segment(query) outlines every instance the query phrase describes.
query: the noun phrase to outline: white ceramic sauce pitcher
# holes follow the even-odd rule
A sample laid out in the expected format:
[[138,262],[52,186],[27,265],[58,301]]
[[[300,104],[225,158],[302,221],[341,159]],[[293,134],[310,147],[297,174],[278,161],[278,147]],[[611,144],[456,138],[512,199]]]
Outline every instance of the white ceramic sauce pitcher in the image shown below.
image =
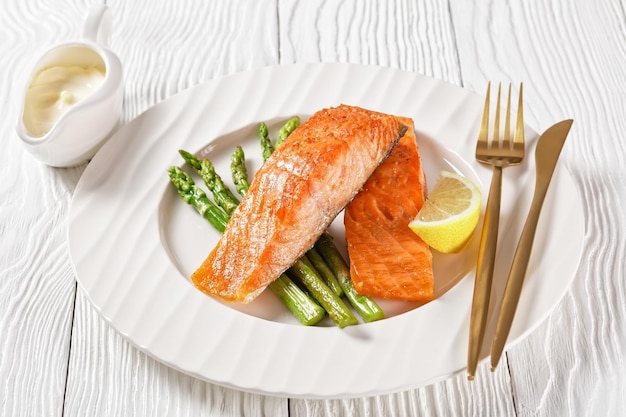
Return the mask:
[[[50,166],[67,167],[78,165],[88,161],[111,135],[120,120],[124,90],[122,65],[118,57],[107,48],[111,31],[111,17],[106,5],[96,5],[89,11],[83,24],[80,41],[61,44],[50,49],[39,59],[32,72],[22,96],[22,108],[17,125],[18,134],[27,149],[38,159]],[[45,97],[41,97],[35,102],[46,106],[52,101],[58,102],[62,100],[61,93],[71,97],[64,104],[64,112],[58,112],[56,107],[52,113],[59,116],[50,121],[52,126],[41,129],[33,128],[32,116],[34,109],[28,106],[34,106],[33,93],[29,93],[29,89],[39,82],[39,74],[52,68],[63,70],[91,71],[98,75],[99,86],[91,90],[80,85],[73,86],[84,93],[77,99],[65,91],[47,91]],[[81,83],[83,78],[74,78],[74,83]]]

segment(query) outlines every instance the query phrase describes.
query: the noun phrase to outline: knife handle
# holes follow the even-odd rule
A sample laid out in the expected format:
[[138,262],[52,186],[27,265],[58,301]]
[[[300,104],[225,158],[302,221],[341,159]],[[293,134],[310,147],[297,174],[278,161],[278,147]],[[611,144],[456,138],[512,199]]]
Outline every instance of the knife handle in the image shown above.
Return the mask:
[[478,257],[471,312],[468,351],[468,358],[467,375],[470,380],[474,378],[484,337],[488,313],[494,268],[498,234],[500,213],[502,178],[502,167],[494,166],[491,184],[486,207],[478,253]]
[[517,246],[505,288],[499,313],[494,337],[491,348],[491,371],[495,370],[502,354],[504,346],[509,334],[519,300],[531,253],[540,213],[541,209],[547,190],[547,183],[545,186],[537,188],[532,201],[530,209]]

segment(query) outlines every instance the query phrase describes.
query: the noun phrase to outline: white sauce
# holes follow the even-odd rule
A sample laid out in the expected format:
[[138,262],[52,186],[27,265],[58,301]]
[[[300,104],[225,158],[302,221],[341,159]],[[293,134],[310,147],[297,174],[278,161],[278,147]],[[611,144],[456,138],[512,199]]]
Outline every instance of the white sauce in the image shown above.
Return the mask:
[[39,71],[33,78],[26,95],[23,118],[24,126],[34,136],[42,136],[49,132],[56,122],[76,104],[91,94],[103,83],[105,76],[104,72],[97,67],[63,66],[54,66]]

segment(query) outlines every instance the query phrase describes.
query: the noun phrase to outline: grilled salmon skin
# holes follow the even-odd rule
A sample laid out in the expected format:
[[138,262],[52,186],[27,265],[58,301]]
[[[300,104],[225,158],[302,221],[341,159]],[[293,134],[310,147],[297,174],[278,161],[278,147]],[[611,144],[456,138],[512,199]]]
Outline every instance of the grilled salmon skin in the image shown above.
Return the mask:
[[424,203],[426,196],[426,185],[412,120],[402,118],[401,122],[410,127],[388,157],[376,170],[362,189],[345,209],[344,220],[352,280],[357,292],[369,296],[391,299],[429,301],[434,298],[434,282],[432,266],[432,254],[429,246],[410,230],[408,223],[413,220]]
[[386,158],[406,129],[397,117],[352,106],[343,105],[338,107],[321,110],[296,129],[262,166],[256,174],[247,193],[233,214],[222,237],[203,263],[192,275],[192,281],[201,290],[229,301],[249,302],[308,250],[336,216],[356,194],[381,162]]

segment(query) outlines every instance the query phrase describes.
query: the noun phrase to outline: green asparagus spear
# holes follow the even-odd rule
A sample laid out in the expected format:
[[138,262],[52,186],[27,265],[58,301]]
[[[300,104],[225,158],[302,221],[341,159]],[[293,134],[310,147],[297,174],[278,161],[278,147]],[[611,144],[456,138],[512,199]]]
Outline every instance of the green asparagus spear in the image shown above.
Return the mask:
[[231,170],[233,182],[234,182],[236,191],[243,197],[247,191],[249,187],[247,169],[245,163],[245,155],[243,150],[241,146],[237,145],[235,150],[231,157]]
[[297,116],[295,116],[290,119],[279,129],[278,136],[275,146],[277,149],[281,145],[284,140],[298,127],[300,123],[300,118]]
[[239,201],[230,190],[223,182],[221,178],[216,172],[214,167],[210,160],[206,159],[201,160],[194,155],[184,150],[179,150],[180,154],[189,165],[196,170],[207,186],[213,193],[214,199],[218,206],[220,206],[226,213],[231,214],[239,203]]
[[274,147],[269,137],[269,134],[267,126],[264,122],[261,122],[259,126],[258,134],[262,149],[263,160],[266,161],[274,151]]
[[[195,185],[194,181],[188,174],[178,167],[171,167],[168,171],[171,181],[176,187],[183,200],[192,206],[220,232],[224,231],[230,216],[225,213],[211,201],[201,189]],[[284,273],[280,277],[269,285],[270,290],[275,293],[300,322],[305,325],[313,325],[318,323],[325,315],[324,309],[311,299],[292,281]]]
[[200,188],[196,186],[192,178],[184,171],[181,168],[173,166],[168,171],[171,181],[184,201],[191,205],[220,232],[224,231],[229,218],[223,211],[212,202]]
[[290,269],[306,287],[314,298],[320,303],[328,313],[332,320],[341,328],[351,325],[358,324],[358,320],[341,299],[319,278],[305,256],[296,261]]
[[384,313],[380,307],[369,297],[357,293],[352,283],[349,269],[343,257],[334,244],[333,239],[328,233],[323,233],[316,243],[315,247],[336,275],[339,282],[343,289],[346,296],[355,310],[363,317],[364,321],[369,322],[379,320],[384,318]]
[[310,297],[284,273],[267,286],[280,299],[301,323],[308,326],[317,324],[324,318],[326,313],[325,309],[318,304]]
[[311,264],[312,264],[312,268],[316,270],[325,282],[334,293],[340,297],[343,296],[343,290],[337,279],[335,275],[329,266],[322,257],[317,250],[313,247],[306,252],[306,257]]
[[239,199],[233,194],[229,187],[225,185],[222,179],[216,171],[210,160],[206,159],[201,160],[184,150],[179,150],[179,152],[186,162],[196,169],[204,181],[207,187],[211,192],[215,200],[228,216],[232,215],[235,209],[240,203]]
[[231,157],[231,172],[233,181],[236,186],[236,190],[240,196],[244,197],[249,189],[249,183],[247,170],[245,164],[245,156],[242,148],[239,145],[234,152]]

